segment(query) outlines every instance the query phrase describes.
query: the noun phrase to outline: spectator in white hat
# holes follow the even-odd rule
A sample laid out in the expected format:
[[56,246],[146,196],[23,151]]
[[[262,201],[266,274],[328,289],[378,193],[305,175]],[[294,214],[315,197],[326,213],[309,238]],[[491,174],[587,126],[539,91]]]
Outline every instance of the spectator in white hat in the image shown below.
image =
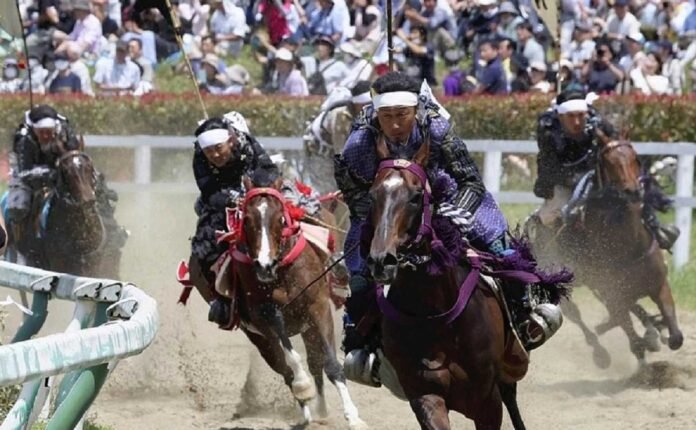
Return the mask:
[[498,24],[497,33],[516,42],[517,42],[517,33],[516,29],[518,25],[524,21],[524,17],[520,16],[519,12],[512,2],[508,1],[504,1],[500,6],[498,10]]
[[281,48],[276,51],[275,57],[276,73],[276,81],[279,94],[291,96],[305,96],[309,95],[307,83],[301,72],[295,66],[295,59],[293,54],[286,48]]
[[343,60],[348,70],[346,77],[339,83],[339,86],[351,88],[359,81],[368,80],[372,74],[373,70],[373,66],[368,60],[364,59],[361,51],[353,42],[345,42],[339,46],[339,50],[343,55]]
[[627,54],[622,57],[619,62],[619,66],[627,73],[630,73],[632,70],[641,66],[641,62],[645,59],[645,54],[643,51],[643,47],[645,43],[645,39],[641,32],[634,32],[625,37],[625,43]]
[[552,91],[552,87],[550,83],[546,80],[547,70],[547,65],[543,62],[532,62],[528,70],[531,85],[530,92],[536,92],[546,94]]

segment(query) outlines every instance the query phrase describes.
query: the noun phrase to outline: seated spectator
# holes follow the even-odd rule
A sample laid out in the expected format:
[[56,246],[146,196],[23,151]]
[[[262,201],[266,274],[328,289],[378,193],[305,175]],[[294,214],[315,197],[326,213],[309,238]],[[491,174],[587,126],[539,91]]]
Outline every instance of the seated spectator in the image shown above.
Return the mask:
[[296,33],[299,39],[303,41],[307,40],[312,41],[322,36],[329,37],[336,43],[341,43],[345,40],[344,31],[349,27],[350,19],[345,3],[337,4],[332,0],[316,0],[318,7],[312,10],[308,18],[308,22],[302,24]]
[[509,38],[503,38],[499,40],[499,53],[505,74],[508,82],[512,82],[514,76],[511,63],[513,55],[522,55],[520,54],[516,54],[516,42]]
[[121,36],[121,40],[128,42],[133,39],[139,39],[141,43],[143,55],[153,66],[157,64],[157,60],[156,39],[155,35],[152,31],[141,28],[141,20],[138,14],[132,13],[128,13],[124,21],[124,29],[127,31]]
[[16,59],[7,57],[3,62],[2,75],[2,79],[0,82],[0,93],[14,93],[19,91],[21,83],[20,70]]
[[426,80],[430,86],[434,86],[438,84],[435,76],[435,50],[429,42],[427,38],[428,33],[426,28],[422,26],[411,26],[409,35],[401,28],[397,30],[396,35],[407,45],[404,51],[405,61],[405,72],[419,81]]
[[131,94],[137,88],[140,81],[140,68],[128,58],[128,48],[126,42],[120,41],[116,45],[115,58],[102,58],[97,62],[96,69],[93,80],[97,85],[99,92],[106,95],[120,95]]
[[567,53],[563,53],[562,58],[568,59],[574,67],[579,69],[587,62],[591,61],[595,48],[595,43],[592,36],[592,27],[589,22],[583,20],[576,22],[572,41],[569,46],[569,50]]
[[508,1],[504,1],[498,10],[497,17],[498,15],[498,22],[497,33],[501,36],[516,42],[517,40],[517,33],[516,28],[520,23],[524,22],[524,18],[520,16],[519,12],[512,2]]
[[268,34],[270,44],[276,47],[279,45],[283,38],[290,36],[294,31],[290,28],[290,21],[299,21],[299,15],[296,8],[291,0],[261,0],[258,5],[257,14],[257,22],[263,21]]
[[50,75],[47,81],[48,88],[48,92],[52,94],[67,93],[81,93],[82,91],[81,82],[79,77],[71,71],[70,63],[66,54],[57,54],[54,58],[55,71]]
[[202,91],[217,95],[221,95],[225,93],[229,86],[230,82],[226,74],[219,71],[218,66],[220,59],[214,54],[206,54],[201,64],[201,67],[199,75],[199,86]]
[[[34,54],[30,54],[28,61],[29,71],[31,75],[31,88],[34,94],[46,94],[46,87],[45,82],[49,74],[48,70],[46,70],[38,57]],[[30,87],[30,82],[28,74],[26,74],[20,85],[20,91],[24,92],[28,92]]]
[[645,39],[641,32],[636,32],[625,37],[625,51],[627,52],[619,61],[619,65],[625,73],[630,73],[635,68],[641,68],[641,63],[645,58],[645,54],[643,51],[643,47],[645,43]]
[[479,55],[481,66],[478,70],[477,77],[478,85],[474,92],[478,94],[489,94],[494,95],[507,94],[509,91],[508,84],[498,51],[499,47],[497,40],[491,39],[485,39],[479,45]]
[[68,59],[70,62],[70,70],[80,79],[81,85],[81,92],[86,95],[94,96],[94,92],[92,88],[92,83],[89,69],[82,59],[78,50],[74,47],[68,47],[66,52]]
[[154,82],[154,72],[152,63],[143,55],[141,40],[137,38],[133,38],[127,43],[129,56],[131,60],[137,64],[142,69],[141,77],[141,81],[145,81],[152,85]]
[[464,56],[463,51],[457,50],[449,50],[445,53],[444,60],[449,72],[443,81],[443,92],[445,96],[460,96],[474,90],[475,86],[466,72],[460,67],[460,63]]
[[671,91],[668,78],[660,74],[662,63],[656,53],[649,53],[641,63],[642,65],[631,70],[630,75],[633,91],[645,95],[664,95],[671,94]]
[[279,94],[291,96],[305,96],[309,95],[307,83],[301,72],[296,68],[294,55],[290,51],[285,48],[280,48],[276,53],[275,57],[276,77],[275,81],[277,82],[276,87]]
[[233,94],[237,95],[245,93],[249,84],[251,79],[248,71],[243,66],[235,64],[227,68],[225,73],[228,79],[229,85],[224,94]]
[[655,50],[662,63],[662,67],[661,74],[669,79],[671,94],[676,95],[682,95],[684,83],[684,71],[680,60],[675,55],[672,43],[668,41],[660,41]]
[[383,14],[380,8],[376,5],[374,0],[353,0],[349,9],[350,26],[354,29],[352,36],[348,37],[362,52],[372,52],[381,38],[382,30],[380,25]]
[[[473,42],[475,48],[479,40],[490,37],[495,31],[497,23],[498,4],[497,0],[475,0],[476,7],[472,10],[467,12],[469,18],[464,18],[460,21],[458,33],[460,38],[462,38],[466,47]],[[479,51],[475,49],[475,55]]]
[[211,16],[210,25],[211,32],[214,36],[216,44],[216,52],[221,55],[231,55],[238,58],[244,43],[244,38],[249,31],[249,27],[246,23],[246,17],[243,9],[235,5],[232,0],[213,0],[211,4],[214,11]]
[[612,61],[614,57],[609,42],[603,41],[598,43],[592,60],[583,66],[582,75],[583,79],[586,83],[589,91],[601,94],[614,93],[618,83],[624,79],[624,73],[620,67]]
[[535,62],[545,62],[545,56],[544,47],[535,40],[532,26],[530,22],[526,21],[521,23],[517,26],[517,35],[518,51],[524,55],[524,56],[530,63]]
[[119,24],[113,19],[108,15],[108,0],[91,0],[93,15],[98,19],[101,24],[102,31],[102,35],[108,39],[110,35],[116,36],[119,30]]
[[62,53],[66,51],[69,46],[73,46],[80,51],[82,55],[87,53],[96,55],[99,52],[102,33],[101,23],[95,15],[91,13],[91,9],[89,0],[73,0],[73,11],[76,21],[71,33],[68,35],[61,31],[56,30],[53,36],[56,47],[55,53]]
[[553,89],[550,83],[546,80],[547,70],[547,64],[540,62],[531,63],[528,71],[531,85],[530,92],[536,92],[544,94],[550,93]]
[[629,10],[629,0],[615,0],[613,6],[613,11],[609,15],[606,28],[606,34],[611,43],[613,52],[621,52],[622,48],[621,43],[626,36],[640,32],[640,23],[634,15]]
[[341,86],[348,88],[352,88],[357,82],[369,80],[370,77],[373,71],[373,67],[371,63],[362,57],[362,53],[355,43],[351,41],[340,45],[339,49],[343,56],[343,60],[347,68],[347,74],[339,84]]
[[209,4],[204,4],[199,0],[192,0],[188,1],[183,1],[179,3],[178,10],[181,18],[190,22],[191,28],[191,34],[197,38],[198,38],[208,35],[208,22],[211,10]]
[[427,37],[438,53],[442,53],[449,48],[454,47],[457,33],[456,25],[451,10],[444,8],[444,6],[438,6],[437,0],[423,0],[421,9],[419,10],[412,8],[405,9],[405,14],[408,19],[408,24],[402,28],[408,34],[412,26],[420,26],[427,29]]
[[314,44],[316,48],[315,57],[307,57],[302,59],[304,64],[308,87],[310,94],[317,95],[326,95],[340,82],[347,76],[348,70],[345,64],[334,57],[335,47],[333,40],[327,37],[319,37]]

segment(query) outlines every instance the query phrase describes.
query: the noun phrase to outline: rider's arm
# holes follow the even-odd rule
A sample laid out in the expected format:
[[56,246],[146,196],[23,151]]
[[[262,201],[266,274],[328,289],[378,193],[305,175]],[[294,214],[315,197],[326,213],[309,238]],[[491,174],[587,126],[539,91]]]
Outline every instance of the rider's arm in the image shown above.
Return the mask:
[[278,168],[273,162],[268,154],[261,144],[253,137],[249,136],[250,140],[250,144],[254,155],[252,163],[252,171],[256,171],[258,169],[264,170],[268,173],[270,177],[275,177],[280,175]]
[[209,197],[219,190],[219,185],[210,165],[206,159],[204,154],[197,144],[196,144],[193,161],[193,171],[196,182],[201,194],[202,199],[207,205]]
[[537,132],[537,141],[539,148],[537,159],[538,176],[534,186],[534,194],[541,198],[548,199],[553,196],[553,189],[555,185],[561,182],[562,170],[562,166],[555,148],[552,131],[541,123],[541,119]]
[[374,139],[371,131],[366,128],[362,128],[353,131],[346,142],[343,152],[335,156],[334,163],[334,172],[336,182],[350,211],[352,218],[363,220],[366,219],[370,206],[369,190],[375,173],[376,156],[374,146]]
[[473,214],[479,206],[485,192],[485,187],[477,167],[465,144],[459,137],[455,135],[449,123],[443,117],[433,118],[431,126],[431,137],[434,142],[440,141],[444,167],[445,171],[456,181],[458,190],[454,200],[456,206]]
[[15,135],[14,150],[16,156],[17,166],[16,164],[17,173],[29,170],[36,166],[39,155],[39,150],[38,145],[29,135],[29,131],[26,127],[22,127]]

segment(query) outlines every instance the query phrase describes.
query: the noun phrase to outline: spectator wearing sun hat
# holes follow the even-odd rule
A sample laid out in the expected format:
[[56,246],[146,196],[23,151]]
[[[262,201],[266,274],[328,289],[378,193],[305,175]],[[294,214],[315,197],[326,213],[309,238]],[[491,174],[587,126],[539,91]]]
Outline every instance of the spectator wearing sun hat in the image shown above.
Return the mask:
[[73,9],[73,13],[76,19],[75,25],[69,35],[59,30],[55,31],[53,36],[56,47],[55,53],[61,53],[66,51],[69,45],[75,46],[82,54],[89,53],[95,54],[99,52],[102,33],[102,26],[100,21],[91,11],[91,5],[89,0],[73,0],[72,5]]
[[532,62],[529,67],[528,70],[531,85],[530,92],[536,92],[546,94],[551,92],[553,88],[551,84],[547,81],[546,77],[547,73],[547,67],[546,63],[542,62]]
[[592,27],[591,23],[585,20],[581,20],[576,22],[573,40],[570,44],[568,51],[563,53],[562,57],[567,59],[577,68],[582,67],[584,63],[591,60],[595,49],[595,43],[592,37]]
[[619,61],[619,65],[626,73],[630,73],[632,70],[641,66],[641,62],[645,59],[646,54],[642,51],[645,43],[645,39],[641,32],[635,32],[625,36],[625,45],[627,53]]
[[517,42],[517,33],[516,29],[518,25],[524,21],[524,17],[520,16],[519,12],[512,2],[508,1],[504,1],[500,6],[497,13],[498,19],[498,24],[497,31],[499,35]]
[[296,68],[294,55],[286,48],[279,48],[275,54],[275,60],[276,74],[275,78],[277,91],[280,94],[291,96],[305,96],[309,95],[307,82],[300,71]]

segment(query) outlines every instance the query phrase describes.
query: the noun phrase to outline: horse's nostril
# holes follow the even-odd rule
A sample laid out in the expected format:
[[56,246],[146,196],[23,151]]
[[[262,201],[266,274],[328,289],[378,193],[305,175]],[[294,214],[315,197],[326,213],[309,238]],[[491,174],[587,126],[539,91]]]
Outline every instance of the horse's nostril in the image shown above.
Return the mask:
[[398,260],[396,256],[390,253],[385,256],[385,257],[383,261],[383,265],[386,266],[394,266],[398,264]]

